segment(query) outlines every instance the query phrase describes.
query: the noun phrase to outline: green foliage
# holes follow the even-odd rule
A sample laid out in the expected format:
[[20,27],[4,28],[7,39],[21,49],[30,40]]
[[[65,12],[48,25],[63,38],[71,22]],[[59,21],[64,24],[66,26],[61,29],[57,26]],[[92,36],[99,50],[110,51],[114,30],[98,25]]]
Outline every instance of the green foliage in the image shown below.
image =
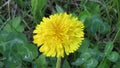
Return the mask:
[[41,55],[37,58],[39,59],[36,59],[33,63],[33,68],[40,68],[38,67],[43,68],[47,68],[46,60],[44,55]]
[[[87,25],[90,19],[91,15],[88,11],[85,10],[85,11],[80,12],[78,16],[79,20],[81,20],[83,22],[87,23],[85,24]],[[85,21],[86,21],[87,22],[85,22]]]
[[89,44],[90,46],[90,41],[88,39],[84,39],[81,46],[77,51],[80,53],[83,53],[88,50]]
[[94,36],[96,32],[97,33],[98,32],[100,34],[106,34],[109,30],[110,28],[108,24],[102,21],[100,17],[97,15],[93,16],[92,16],[89,23],[85,26],[87,26],[87,31],[90,35]]
[[86,52],[84,53],[82,53],[80,57],[74,62],[71,64],[78,66],[79,66],[84,63],[89,59],[90,59],[92,55],[90,53]]
[[4,67],[7,68],[14,68],[19,66],[20,67],[25,67],[23,65],[23,61],[29,62],[33,62],[31,61],[36,58],[38,55],[37,47],[35,45],[31,44],[28,43],[25,35],[21,33],[13,32],[9,32],[1,31],[0,34],[1,39],[0,40],[0,50],[1,48],[0,53],[4,56],[1,58],[6,58],[2,61],[4,61],[3,64],[4,62]]
[[28,1],[30,0],[8,0],[10,1],[4,0],[0,0],[0,68],[55,68],[56,64],[56,58],[52,57],[45,57],[43,54],[39,53],[38,47],[32,43],[33,39],[32,40],[33,33],[32,35],[35,26],[34,25],[40,22],[44,16],[48,17],[50,14],[55,13],[59,13],[64,12],[71,13],[78,17],[79,20],[83,22],[85,26],[85,31],[84,29],[85,34],[85,38],[78,50],[74,53],[64,57],[61,61],[61,68],[116,68],[120,67],[120,1],[118,0],[65,0],[67,1],[59,0],[34,0]]
[[19,32],[23,32],[24,28],[24,26],[20,24],[21,22],[21,18],[19,17],[17,17],[13,19],[7,22],[9,23],[5,25],[4,30],[10,32],[16,31]]
[[31,0],[32,12],[34,20],[35,23],[39,23],[43,16],[44,16],[45,10],[45,6],[47,2],[47,0]]
[[0,0],[0,7],[2,4],[2,0]]
[[64,60],[63,67],[64,68],[70,68],[69,62],[66,60]]
[[29,7],[30,1],[20,0],[14,0],[20,8],[24,8],[24,9],[28,7]]
[[113,62],[114,62],[118,61],[119,55],[117,52],[111,52],[111,53],[108,57],[109,60]]
[[117,68],[120,67],[120,62],[116,62],[113,66],[113,68]]
[[58,5],[56,5],[57,14],[58,13],[64,12],[64,10]]
[[106,59],[105,59],[99,64],[98,68],[110,68],[110,67]]
[[95,58],[93,58],[89,59],[85,64],[84,62],[84,67],[87,68],[95,68],[97,66],[98,62]]
[[113,46],[113,42],[107,42],[105,46],[105,48],[104,52],[105,56],[108,56],[111,52],[113,48],[114,44]]
[[0,25],[3,23],[1,19],[0,20]]
[[89,2],[85,4],[87,5],[83,8],[86,9],[93,15],[94,14],[98,14],[100,11],[99,7],[100,5],[94,2],[90,2],[89,4]]

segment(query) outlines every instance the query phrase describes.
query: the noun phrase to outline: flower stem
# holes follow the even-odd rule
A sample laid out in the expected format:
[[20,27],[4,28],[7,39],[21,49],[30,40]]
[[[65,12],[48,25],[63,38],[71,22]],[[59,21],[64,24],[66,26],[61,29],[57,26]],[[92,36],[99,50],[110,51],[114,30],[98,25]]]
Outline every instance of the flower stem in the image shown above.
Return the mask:
[[61,57],[58,57],[57,59],[56,68],[60,68],[61,62]]

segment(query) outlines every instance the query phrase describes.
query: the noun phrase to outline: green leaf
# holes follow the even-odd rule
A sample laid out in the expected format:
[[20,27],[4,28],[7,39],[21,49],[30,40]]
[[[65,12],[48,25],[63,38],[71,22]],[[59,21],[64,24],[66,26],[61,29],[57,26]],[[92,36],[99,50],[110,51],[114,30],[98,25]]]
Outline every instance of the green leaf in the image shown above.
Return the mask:
[[107,42],[105,46],[105,48],[104,52],[105,56],[107,56],[112,52],[113,46],[114,48],[113,42]]
[[63,13],[65,11],[58,5],[56,5],[57,14],[58,13]]
[[35,68],[40,68],[38,67],[43,68],[47,68],[47,64],[46,59],[44,55],[40,55],[33,63],[32,67]]
[[66,60],[64,60],[63,67],[64,68],[70,68],[70,65],[68,61]]
[[23,33],[17,32],[9,32],[7,37],[6,40],[7,41],[16,41],[23,44],[26,43],[27,43],[27,39],[25,35]]
[[20,54],[23,60],[28,61],[30,62],[38,56],[38,49],[35,45],[31,44],[24,44],[22,45],[18,45],[17,50],[18,50],[18,54]]
[[88,48],[90,44],[90,41],[88,39],[84,39],[81,46],[80,47],[77,51],[81,53],[85,52]]
[[0,29],[0,43],[5,41],[8,35],[8,32],[5,31],[1,31]]
[[120,20],[119,23],[115,24],[117,25],[117,29],[118,29],[116,34],[115,37],[114,41],[115,41],[120,44],[119,40],[120,42]]
[[91,15],[88,11],[84,11],[80,12],[80,14],[78,16],[79,20],[85,23],[86,26],[88,24],[86,23],[90,23],[85,21],[88,19],[90,19]]
[[119,20],[116,25],[119,30],[120,28],[120,20]]
[[86,51],[82,53],[79,58],[75,60],[76,61],[71,64],[73,65],[79,66],[84,63],[88,60],[88,59],[92,57],[91,53],[87,51]]
[[72,65],[79,66],[85,62],[85,60],[81,58],[77,58],[73,63],[72,61]]
[[95,58],[90,58],[89,60],[84,63],[84,67],[87,68],[95,68],[97,66],[98,62]]
[[110,29],[110,27],[107,23],[103,22],[103,21],[100,17],[100,15],[94,15],[90,18],[90,22],[86,24],[86,26],[88,34],[94,37],[95,33],[99,32],[97,33],[101,34],[106,34]]
[[[104,56],[104,53],[100,51],[99,51],[98,47],[96,50],[96,48],[92,49],[94,48],[90,49],[90,47],[88,51],[92,54],[93,58],[94,56],[97,60],[101,60]],[[93,45],[96,46],[98,45]]]
[[[20,55],[18,55],[17,51],[16,51],[14,46],[11,44],[12,45],[11,47],[9,43],[8,45],[10,46],[6,47],[6,52],[5,50],[3,56],[6,58],[4,60],[5,68],[16,68],[16,67],[21,65],[22,63],[22,59],[21,61]],[[12,48],[12,46],[13,46],[13,47]]]
[[5,31],[0,31],[0,53],[3,54],[4,54],[4,50],[6,50],[6,46],[5,45],[9,42],[6,42],[6,41],[8,37],[8,35],[9,33]]
[[39,23],[39,22],[42,18],[44,15],[45,9],[46,3],[47,5],[47,0],[31,0],[32,10],[32,12],[34,20],[35,23]]
[[87,52],[82,53],[80,57],[85,61],[87,60],[92,56],[90,52],[86,51]]
[[20,57],[21,56],[17,54],[13,51],[11,50],[10,49],[8,53],[6,52],[8,54],[5,55],[5,59],[3,60],[5,65],[4,68],[22,68],[22,63],[23,63]]
[[111,52],[111,54],[107,57],[110,61],[115,62],[118,60],[119,56],[120,55],[116,52]]
[[116,68],[120,67],[120,62],[116,62],[113,66],[112,68]]
[[[35,59],[38,55],[38,50],[37,46],[33,45],[34,44],[29,44],[27,41],[26,37],[23,33],[15,32],[10,32],[0,31],[0,38],[1,36],[0,41],[0,53],[4,56],[2,57],[6,59],[3,59],[5,66],[5,68],[24,68],[21,66],[23,66],[26,64],[24,63],[26,61],[27,62],[32,62],[34,58]],[[22,61],[24,60],[24,62]]]
[[108,24],[104,22],[104,24],[103,22],[100,26],[99,24],[98,32],[101,34],[105,34],[106,33],[110,30],[110,26]]
[[[89,11],[92,15],[97,14],[100,12],[99,5],[100,4],[90,1],[92,2],[87,2],[87,3],[84,8],[84,9]],[[93,10],[94,10],[94,11],[93,12]]]
[[13,0],[17,3],[18,7],[23,8],[27,8],[29,5],[30,1],[20,0]]
[[2,19],[0,19],[0,25],[4,24],[3,23]]
[[0,0],[0,7],[2,4],[2,0]]
[[0,68],[3,68],[4,63],[0,61]]
[[54,57],[48,58],[50,60],[46,62],[50,65],[51,68],[56,68],[56,65],[55,64],[57,60],[57,58]]
[[110,68],[110,66],[105,58],[102,62],[101,60],[101,62],[98,66],[97,68]]
[[9,63],[6,63],[5,68],[16,68],[16,63],[15,65],[14,61],[10,60],[11,61],[6,61]]
[[22,26],[18,26],[16,29],[16,31],[21,32],[25,31],[24,30],[24,26],[20,25]]
[[20,25],[21,21],[21,18],[19,17],[17,17],[11,20],[11,22],[13,27],[16,28]]
[[24,26],[20,24],[21,22],[21,18],[19,17],[17,17],[13,19],[8,22],[4,28],[5,31],[11,32],[15,31],[19,32],[23,32],[24,28]]

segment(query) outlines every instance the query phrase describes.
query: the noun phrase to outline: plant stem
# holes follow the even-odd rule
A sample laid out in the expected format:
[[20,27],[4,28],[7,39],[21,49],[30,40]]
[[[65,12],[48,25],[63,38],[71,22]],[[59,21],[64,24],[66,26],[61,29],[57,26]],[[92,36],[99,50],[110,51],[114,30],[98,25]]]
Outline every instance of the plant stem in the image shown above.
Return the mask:
[[11,14],[10,8],[10,4],[11,0],[8,0],[8,15],[11,20],[11,17],[10,12]]
[[60,68],[61,62],[61,57],[58,57],[57,59],[56,68]]
[[120,13],[119,4],[119,0],[117,0],[117,4],[116,2],[117,6],[118,14],[118,21],[120,17]]
[[[119,6],[119,2],[120,1],[116,0],[116,2],[118,13],[118,25],[120,25],[120,19],[119,21],[120,17],[120,11]],[[117,38],[120,32],[120,27],[118,27],[118,30],[113,40],[114,43]]]
[[118,35],[119,35],[120,29],[119,29],[116,34],[113,40],[113,44],[114,43]]

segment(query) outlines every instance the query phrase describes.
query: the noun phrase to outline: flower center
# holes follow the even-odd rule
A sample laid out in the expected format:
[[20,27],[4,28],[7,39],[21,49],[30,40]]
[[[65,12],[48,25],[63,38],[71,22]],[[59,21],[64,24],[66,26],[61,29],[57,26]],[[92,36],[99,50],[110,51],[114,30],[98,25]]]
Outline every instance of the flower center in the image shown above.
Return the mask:
[[61,40],[62,38],[62,32],[63,32],[59,24],[56,24],[54,27],[55,35],[57,38]]

